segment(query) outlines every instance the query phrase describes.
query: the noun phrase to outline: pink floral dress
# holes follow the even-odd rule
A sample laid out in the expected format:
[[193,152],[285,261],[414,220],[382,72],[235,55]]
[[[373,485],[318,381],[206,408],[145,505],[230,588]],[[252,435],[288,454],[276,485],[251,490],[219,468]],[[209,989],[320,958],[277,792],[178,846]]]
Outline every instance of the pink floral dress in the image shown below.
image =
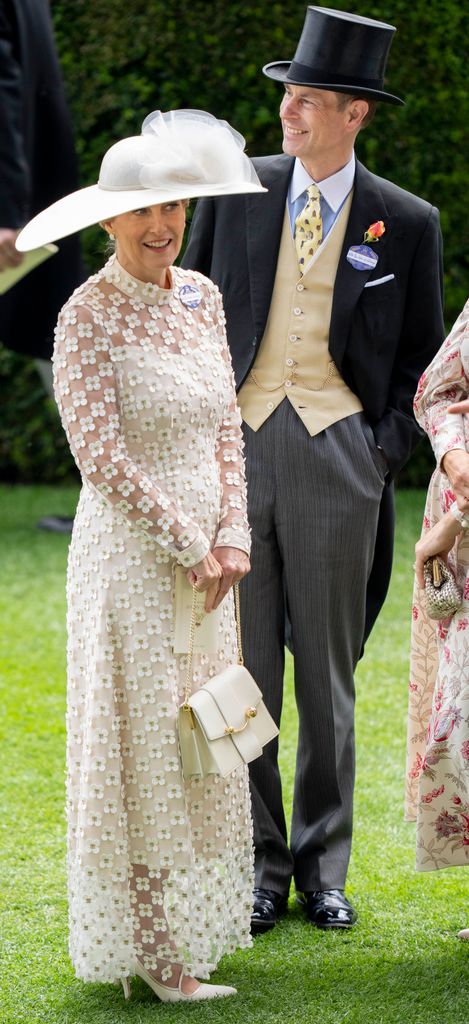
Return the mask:
[[[422,601],[422,593],[416,585],[414,589],[409,696],[407,768],[406,777],[406,818],[417,821],[416,869],[422,872],[457,865],[469,865],[469,530],[460,534],[450,554],[450,564],[463,590],[463,603],[457,613],[447,620],[436,622],[428,619]],[[447,414],[450,403],[467,398],[469,393],[469,301],[442,347],[420,380],[415,400],[415,415],[430,437],[437,463],[428,491],[423,526],[424,533],[436,524],[455,500],[448,479],[439,467],[444,454],[451,449],[469,449],[469,417]]]

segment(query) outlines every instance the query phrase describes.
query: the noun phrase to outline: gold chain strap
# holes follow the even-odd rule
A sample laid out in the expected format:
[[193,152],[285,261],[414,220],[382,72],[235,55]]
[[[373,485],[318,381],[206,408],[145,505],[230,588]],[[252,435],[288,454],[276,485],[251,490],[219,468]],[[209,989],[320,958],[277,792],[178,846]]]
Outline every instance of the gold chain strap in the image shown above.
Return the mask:
[[331,380],[338,372],[333,360],[330,360],[328,372],[326,376],[321,381],[317,386],[308,385],[298,374],[296,370],[291,370],[291,375],[286,377],[277,385],[273,387],[269,387],[262,385],[254,371],[250,371],[250,377],[260,390],[268,393],[272,393],[285,386],[287,381],[290,381],[292,385],[299,385],[306,389],[315,392],[322,391]]
[[238,665],[244,666],[244,661],[242,645],[241,624],[240,598],[239,589],[239,584],[238,582],[234,584],[235,623],[236,624],[237,642]]
[[315,386],[308,385],[304,380],[302,380],[301,376],[297,376],[295,383],[299,383],[303,387],[308,390],[315,392],[322,391],[335,375],[337,375],[337,369],[334,362],[331,359],[329,369],[327,374],[322,380],[319,385]]
[[[183,707],[186,710],[191,711],[189,701],[192,689],[192,667],[197,615],[197,598],[198,592],[194,585],[192,593],[192,605],[190,626],[189,633],[189,642],[187,664],[185,687]],[[239,665],[244,665],[242,645],[240,605],[239,587],[239,583],[235,583],[234,588],[235,619],[237,640],[238,662]]]
[[272,387],[268,387],[261,384],[257,376],[254,371],[250,371],[250,377],[260,390],[268,393],[272,393],[280,389],[285,383],[289,378],[287,377],[282,380],[279,384]]

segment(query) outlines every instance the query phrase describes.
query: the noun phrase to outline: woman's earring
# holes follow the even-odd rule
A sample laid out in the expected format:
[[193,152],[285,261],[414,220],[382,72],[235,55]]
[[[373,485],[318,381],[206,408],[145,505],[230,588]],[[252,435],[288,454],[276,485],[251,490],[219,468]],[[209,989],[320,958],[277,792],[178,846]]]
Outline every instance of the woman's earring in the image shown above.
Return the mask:
[[111,232],[109,232],[109,238],[111,241],[115,241],[115,235]]

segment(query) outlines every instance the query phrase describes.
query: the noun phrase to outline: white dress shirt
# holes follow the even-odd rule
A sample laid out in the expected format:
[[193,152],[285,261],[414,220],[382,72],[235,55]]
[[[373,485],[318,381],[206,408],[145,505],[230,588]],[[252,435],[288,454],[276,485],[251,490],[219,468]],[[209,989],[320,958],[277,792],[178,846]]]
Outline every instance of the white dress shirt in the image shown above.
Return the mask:
[[306,170],[300,160],[296,158],[292,176],[289,187],[287,201],[290,223],[293,237],[295,232],[295,221],[307,201],[307,187],[313,183],[317,184],[321,194],[320,199],[320,206],[323,223],[323,238],[324,240],[333,225],[353,185],[355,174],[355,157],[353,153],[350,161],[336,173],[316,183]]

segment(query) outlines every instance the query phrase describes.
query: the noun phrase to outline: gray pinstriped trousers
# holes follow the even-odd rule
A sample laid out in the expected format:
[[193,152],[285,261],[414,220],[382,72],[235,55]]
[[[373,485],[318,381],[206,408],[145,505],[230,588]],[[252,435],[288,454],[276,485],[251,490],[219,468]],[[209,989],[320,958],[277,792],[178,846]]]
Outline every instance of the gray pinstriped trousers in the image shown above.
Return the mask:
[[267,746],[262,757],[251,764],[251,778],[256,856],[256,885],[286,894],[293,875],[298,891],[344,888],[351,847],[354,774],[354,670],[360,655],[364,630],[366,585],[372,566],[379,507],[384,482],[383,469],[370,426],[361,412],[343,419],[312,438],[286,398],[256,433],[244,423],[249,517],[252,530],[252,570],[240,586],[245,662],[263,692],[265,702],[279,725],[281,716],[284,668],[285,594],[292,628],[296,701],[300,720],[290,841],[288,845],[276,740]]

